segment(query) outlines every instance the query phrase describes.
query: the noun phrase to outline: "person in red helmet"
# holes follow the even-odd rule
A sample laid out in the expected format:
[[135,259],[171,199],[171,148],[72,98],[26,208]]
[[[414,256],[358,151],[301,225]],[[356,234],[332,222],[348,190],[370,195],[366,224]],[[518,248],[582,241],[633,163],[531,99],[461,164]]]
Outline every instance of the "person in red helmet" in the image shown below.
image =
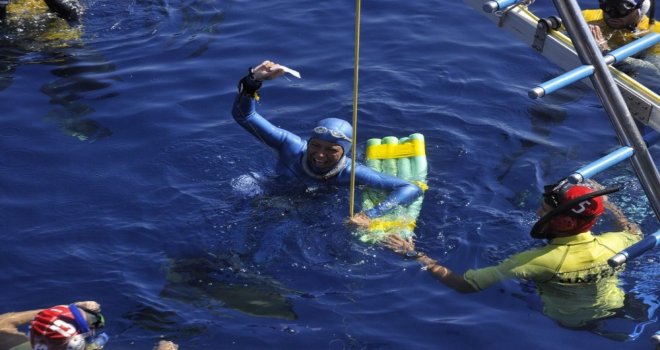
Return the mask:
[[[60,329],[66,328],[62,322],[73,323],[71,317],[70,311],[63,312],[67,306],[56,306],[49,309],[39,309],[20,312],[11,312],[0,315],[0,349],[33,349],[36,343],[30,344],[34,341],[40,341],[44,344],[58,342],[64,342],[73,336],[80,333],[74,328],[67,328],[69,332],[73,332],[68,338],[58,332],[52,341],[47,338],[51,334],[48,329],[54,322],[63,326]],[[102,320],[102,316],[100,316],[100,304],[94,301],[81,301],[70,305],[76,308],[83,315],[90,315],[91,324],[98,325]],[[18,329],[18,327],[31,323],[29,337]],[[47,321],[48,315],[53,315],[55,309],[60,311],[61,318],[56,317],[52,317]],[[40,349],[48,350],[52,348],[40,346]],[[92,316],[96,319],[91,320]],[[56,346],[51,349],[57,349]],[[58,328],[54,326],[51,328]]]
[[[605,194],[615,192],[618,188],[604,188],[593,181],[590,185],[572,185],[564,181],[546,187],[538,214],[542,216],[530,231],[533,238],[548,240],[546,245],[515,254],[495,266],[467,270],[464,274],[458,274],[426,255],[415,251],[414,243],[393,235],[384,243],[388,248],[407,257],[414,258],[425,266],[429,272],[447,286],[463,293],[478,292],[506,279],[515,278],[533,281],[544,307],[544,313],[557,321],[563,326],[579,328],[587,325],[589,321],[611,316],[624,306],[624,292],[619,288],[617,276],[622,269],[609,267],[607,260],[620,251],[641,240],[642,235],[638,225],[629,222],[620,210],[606,198]],[[595,235],[590,231],[607,208],[612,213],[619,231]]]
[[[87,350],[102,349],[109,337],[101,331],[105,322],[101,312],[100,304],[94,301],[82,301],[67,305],[59,305],[44,309],[7,313],[0,315],[0,350]],[[155,346],[154,350],[176,350],[179,346],[169,341],[162,340]],[[21,332],[18,327],[30,323],[29,336]]]
[[77,304],[61,305],[51,307],[40,312],[35,316],[31,323],[30,330],[30,342],[34,350],[84,350],[101,349],[107,341],[108,337],[105,333],[99,332],[104,326],[104,319],[100,312],[100,307],[92,309]]

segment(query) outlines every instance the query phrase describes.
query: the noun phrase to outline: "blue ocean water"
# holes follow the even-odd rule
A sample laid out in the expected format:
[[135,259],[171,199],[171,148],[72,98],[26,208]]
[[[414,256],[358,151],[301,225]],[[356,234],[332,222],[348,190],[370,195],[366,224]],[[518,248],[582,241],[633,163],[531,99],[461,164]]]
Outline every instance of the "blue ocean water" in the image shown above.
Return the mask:
[[[160,338],[174,340],[184,349],[579,349],[652,349],[649,338],[658,328],[657,322],[647,325],[635,341],[617,342],[589,332],[565,329],[526,302],[533,290],[513,281],[477,294],[461,295],[444,287],[414,262],[404,260],[386,250],[360,243],[342,223],[349,213],[347,189],[284,189],[273,180],[274,154],[237,126],[229,114],[237,82],[249,67],[269,58],[300,71],[304,79],[282,78],[265,84],[258,110],[277,125],[305,135],[321,117],[338,116],[351,119],[353,90],[355,3],[348,1],[87,1],[80,39],[65,46],[24,33],[4,35],[0,58],[0,191],[1,267],[0,313],[38,308],[78,300],[98,300],[102,305],[111,339],[106,349],[148,349]],[[527,98],[527,89],[562,72],[558,68],[459,1],[402,2],[386,0],[362,3],[358,127],[359,150],[368,138],[422,132],[426,137],[430,170],[429,185],[417,230],[417,247],[457,271],[494,264],[513,253],[536,245],[529,236],[542,186],[559,179],[619,145],[596,95],[585,86],[573,86],[538,101]],[[620,183],[625,189],[613,197],[646,232],[657,230],[657,221],[644,199],[643,192],[628,165],[623,163],[597,179],[606,184]],[[623,276],[624,289],[644,296],[653,318],[658,316],[658,251],[632,262]],[[550,3],[537,4],[541,12],[552,13]],[[659,147],[650,148],[658,161]]]

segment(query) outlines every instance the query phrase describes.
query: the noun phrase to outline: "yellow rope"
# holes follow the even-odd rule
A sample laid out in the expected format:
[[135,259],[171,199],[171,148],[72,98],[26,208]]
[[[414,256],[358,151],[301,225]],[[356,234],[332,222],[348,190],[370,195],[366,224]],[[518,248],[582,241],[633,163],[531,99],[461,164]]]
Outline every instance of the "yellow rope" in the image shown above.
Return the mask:
[[359,61],[360,33],[361,4],[361,0],[356,0],[356,11],[355,34],[354,66],[353,106],[352,126],[353,125],[352,141],[351,174],[350,189],[349,212],[351,218],[354,214],[355,183],[355,176],[357,152],[357,117],[358,95],[358,83]]

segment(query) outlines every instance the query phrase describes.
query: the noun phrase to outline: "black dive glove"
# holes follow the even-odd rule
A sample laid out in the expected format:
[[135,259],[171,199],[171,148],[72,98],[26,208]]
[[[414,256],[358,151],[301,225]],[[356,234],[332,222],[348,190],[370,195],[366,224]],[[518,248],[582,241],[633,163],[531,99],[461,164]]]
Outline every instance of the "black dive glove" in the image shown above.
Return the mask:
[[248,70],[248,74],[239,81],[238,86],[238,91],[240,94],[254,98],[258,100],[258,91],[262,85],[262,81],[256,79],[253,72],[253,68],[251,66]]

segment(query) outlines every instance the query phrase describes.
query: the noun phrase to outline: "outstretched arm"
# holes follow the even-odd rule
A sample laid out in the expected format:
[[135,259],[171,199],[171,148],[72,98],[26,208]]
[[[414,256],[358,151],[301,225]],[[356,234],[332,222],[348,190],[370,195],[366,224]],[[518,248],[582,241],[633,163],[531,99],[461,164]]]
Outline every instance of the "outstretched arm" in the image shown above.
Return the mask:
[[44,309],[37,309],[33,310],[18,312],[13,312],[7,313],[0,315],[0,331],[13,334],[17,334],[21,333],[18,329],[19,326],[26,324],[32,320],[37,314]]
[[414,258],[424,266],[425,266],[430,273],[447,286],[462,293],[470,293],[478,291],[460,275],[455,273],[448,268],[440,264],[435,260],[422,253],[416,252],[414,249],[414,244],[412,240],[405,240],[397,235],[391,235],[382,243],[387,247],[396,253],[401,254],[404,256]]
[[358,184],[390,192],[386,198],[373,208],[363,213],[367,218],[374,218],[385,214],[400,205],[403,206],[410,204],[423,194],[422,189],[418,186],[409,182],[391,175],[378,172],[363,165],[358,165],[356,169],[356,181]]
[[297,142],[302,142],[298,136],[275,126],[258,113],[255,108],[256,102],[259,98],[258,92],[262,85],[263,80],[269,80],[274,79],[284,74],[283,68],[271,61],[265,61],[254,68],[250,68],[247,75],[240,80],[238,86],[238,94],[236,95],[232,109],[232,115],[236,122],[261,141],[265,143],[270,147],[278,149],[286,140],[291,139]]

